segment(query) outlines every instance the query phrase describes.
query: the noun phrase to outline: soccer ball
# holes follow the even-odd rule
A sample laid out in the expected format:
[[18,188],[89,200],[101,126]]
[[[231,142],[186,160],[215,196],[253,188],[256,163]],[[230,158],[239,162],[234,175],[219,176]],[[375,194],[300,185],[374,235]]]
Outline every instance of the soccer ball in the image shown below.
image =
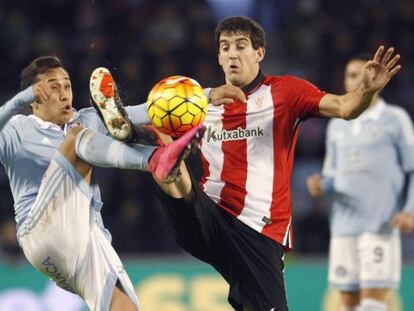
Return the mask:
[[200,84],[196,81],[188,77],[176,75],[165,78],[156,84],[149,93],[147,101],[147,111],[152,124],[159,130],[166,134],[174,137],[178,137],[182,135],[187,131],[203,122],[207,114],[208,101]]

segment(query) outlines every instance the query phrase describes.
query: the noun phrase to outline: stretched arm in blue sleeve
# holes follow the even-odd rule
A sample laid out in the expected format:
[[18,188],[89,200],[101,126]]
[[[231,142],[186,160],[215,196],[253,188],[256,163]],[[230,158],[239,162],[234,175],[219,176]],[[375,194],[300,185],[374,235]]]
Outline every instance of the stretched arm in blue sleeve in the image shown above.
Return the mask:
[[20,92],[0,107],[0,132],[10,119],[17,114],[20,113],[23,108],[29,105],[38,99],[45,100],[49,97],[48,92],[47,85],[42,81],[40,81]]

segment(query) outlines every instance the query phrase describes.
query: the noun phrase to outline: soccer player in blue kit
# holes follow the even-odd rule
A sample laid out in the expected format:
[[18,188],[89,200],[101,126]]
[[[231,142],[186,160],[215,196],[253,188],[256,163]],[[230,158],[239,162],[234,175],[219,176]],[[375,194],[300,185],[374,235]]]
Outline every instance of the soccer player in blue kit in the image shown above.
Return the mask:
[[[51,278],[61,287],[82,297],[90,310],[99,311],[114,310],[139,310],[139,302],[133,287],[120,259],[111,244],[111,236],[104,227],[100,213],[102,205],[99,189],[92,173],[92,165],[144,170],[163,180],[174,179],[178,165],[200,139],[204,131],[202,127],[195,128],[171,144],[159,147],[125,144],[105,135],[109,132],[122,141],[130,136],[132,125],[113,121],[122,119],[121,110],[117,108],[115,86],[111,75],[101,69],[94,72],[99,83],[91,85],[92,95],[99,95],[106,105],[108,114],[100,117],[93,108],[76,111],[71,107],[73,98],[70,76],[57,57],[45,56],[34,60],[21,72],[21,92],[0,107],[0,159],[8,175],[13,196],[17,227],[17,238],[29,262],[37,269]],[[147,123],[148,118],[141,108],[125,107],[133,124]],[[34,113],[28,116],[20,114],[21,109],[30,105]],[[112,156],[120,150],[123,155],[122,159]],[[85,156],[89,159],[89,163],[84,161]]]
[[[328,126],[327,133],[326,153],[322,176],[317,174],[309,177],[307,183],[310,194],[315,197],[330,196],[333,201],[331,220],[331,234],[329,268],[329,285],[340,292],[342,311],[387,311],[386,296],[390,289],[398,288],[401,276],[401,251],[400,232],[409,233],[414,229],[414,135],[412,122],[405,109],[386,103],[377,92],[373,98],[369,108],[356,119],[348,122],[338,119],[331,120]],[[361,55],[350,60],[346,67],[344,81],[346,91],[352,91],[360,84],[362,67],[370,59]],[[407,194],[404,198],[404,176],[408,176]]]

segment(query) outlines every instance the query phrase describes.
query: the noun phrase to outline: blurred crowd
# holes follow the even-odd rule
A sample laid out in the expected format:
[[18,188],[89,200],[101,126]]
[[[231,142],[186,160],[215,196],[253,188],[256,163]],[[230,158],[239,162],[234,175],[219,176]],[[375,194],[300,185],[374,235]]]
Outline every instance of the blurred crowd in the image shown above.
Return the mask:
[[[370,0],[292,0],[286,1],[264,0],[110,0],[106,1],[84,0],[25,0],[17,1],[5,0],[0,2],[0,104],[19,91],[19,72],[34,58],[43,55],[56,55],[62,59],[71,76],[74,90],[74,106],[78,109],[89,106],[88,83],[90,74],[96,66],[107,66],[113,73],[120,86],[121,96],[127,105],[144,103],[151,86],[165,76],[180,74],[190,76],[205,86],[216,86],[223,83],[223,76],[217,63],[214,30],[217,21],[226,15],[244,14],[254,18],[264,26],[268,37],[267,54],[262,68],[268,74],[292,74],[309,80],[324,90],[331,92],[342,92],[343,69],[347,59],[362,52],[373,53],[380,44],[395,46],[402,56],[403,69],[396,79],[388,86],[383,95],[387,101],[405,107],[413,117],[414,79],[414,38],[411,30],[414,26],[414,2],[401,0],[390,1]],[[152,179],[144,172],[99,169],[98,173],[104,204],[102,213],[106,225],[112,233],[115,249],[124,254],[152,254],[181,252],[172,238],[168,223],[159,204],[152,194]],[[305,126],[298,143],[293,182],[294,208],[297,254],[326,254],[329,237],[328,220],[329,208],[326,203],[311,199],[306,192],[305,181],[307,176],[320,170],[324,149],[325,120],[310,120]],[[0,171],[0,258],[21,256],[15,237],[13,203],[4,170]],[[414,259],[414,241],[408,238],[405,242],[406,256]]]

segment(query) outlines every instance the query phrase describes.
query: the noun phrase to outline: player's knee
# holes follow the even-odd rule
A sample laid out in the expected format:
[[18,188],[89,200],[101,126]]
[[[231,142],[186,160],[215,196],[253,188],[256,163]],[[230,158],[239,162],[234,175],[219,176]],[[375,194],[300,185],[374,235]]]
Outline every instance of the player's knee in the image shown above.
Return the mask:
[[75,147],[76,139],[78,135],[83,129],[84,128],[80,126],[76,126],[76,127],[71,128],[67,133],[64,139],[59,148],[60,152],[64,154],[70,153],[75,151]]
[[126,294],[122,286],[119,282],[119,281],[114,289],[111,300],[111,304],[110,311],[139,311],[132,301],[130,297]]
[[389,291],[389,289],[383,288],[367,288],[361,290],[361,300],[366,298],[367,299],[372,299],[380,301],[386,301],[387,295]]
[[89,183],[91,165],[82,159],[78,154],[76,146],[79,140],[79,138],[87,129],[77,126],[78,127],[71,128],[68,132],[65,138],[59,147],[59,151],[75,168],[79,172],[82,177],[87,178]]
[[75,146],[76,140],[79,134],[84,128],[80,126],[76,126],[76,127],[71,128],[68,132],[64,140],[64,142],[66,142],[72,145],[73,146]]
[[82,126],[76,126],[71,128],[70,128],[68,132],[69,135],[73,135],[76,139],[76,137],[78,134],[79,133],[84,129]]
[[340,291],[340,299],[343,305],[350,306],[356,306],[359,304],[360,300],[360,293],[357,291]]

